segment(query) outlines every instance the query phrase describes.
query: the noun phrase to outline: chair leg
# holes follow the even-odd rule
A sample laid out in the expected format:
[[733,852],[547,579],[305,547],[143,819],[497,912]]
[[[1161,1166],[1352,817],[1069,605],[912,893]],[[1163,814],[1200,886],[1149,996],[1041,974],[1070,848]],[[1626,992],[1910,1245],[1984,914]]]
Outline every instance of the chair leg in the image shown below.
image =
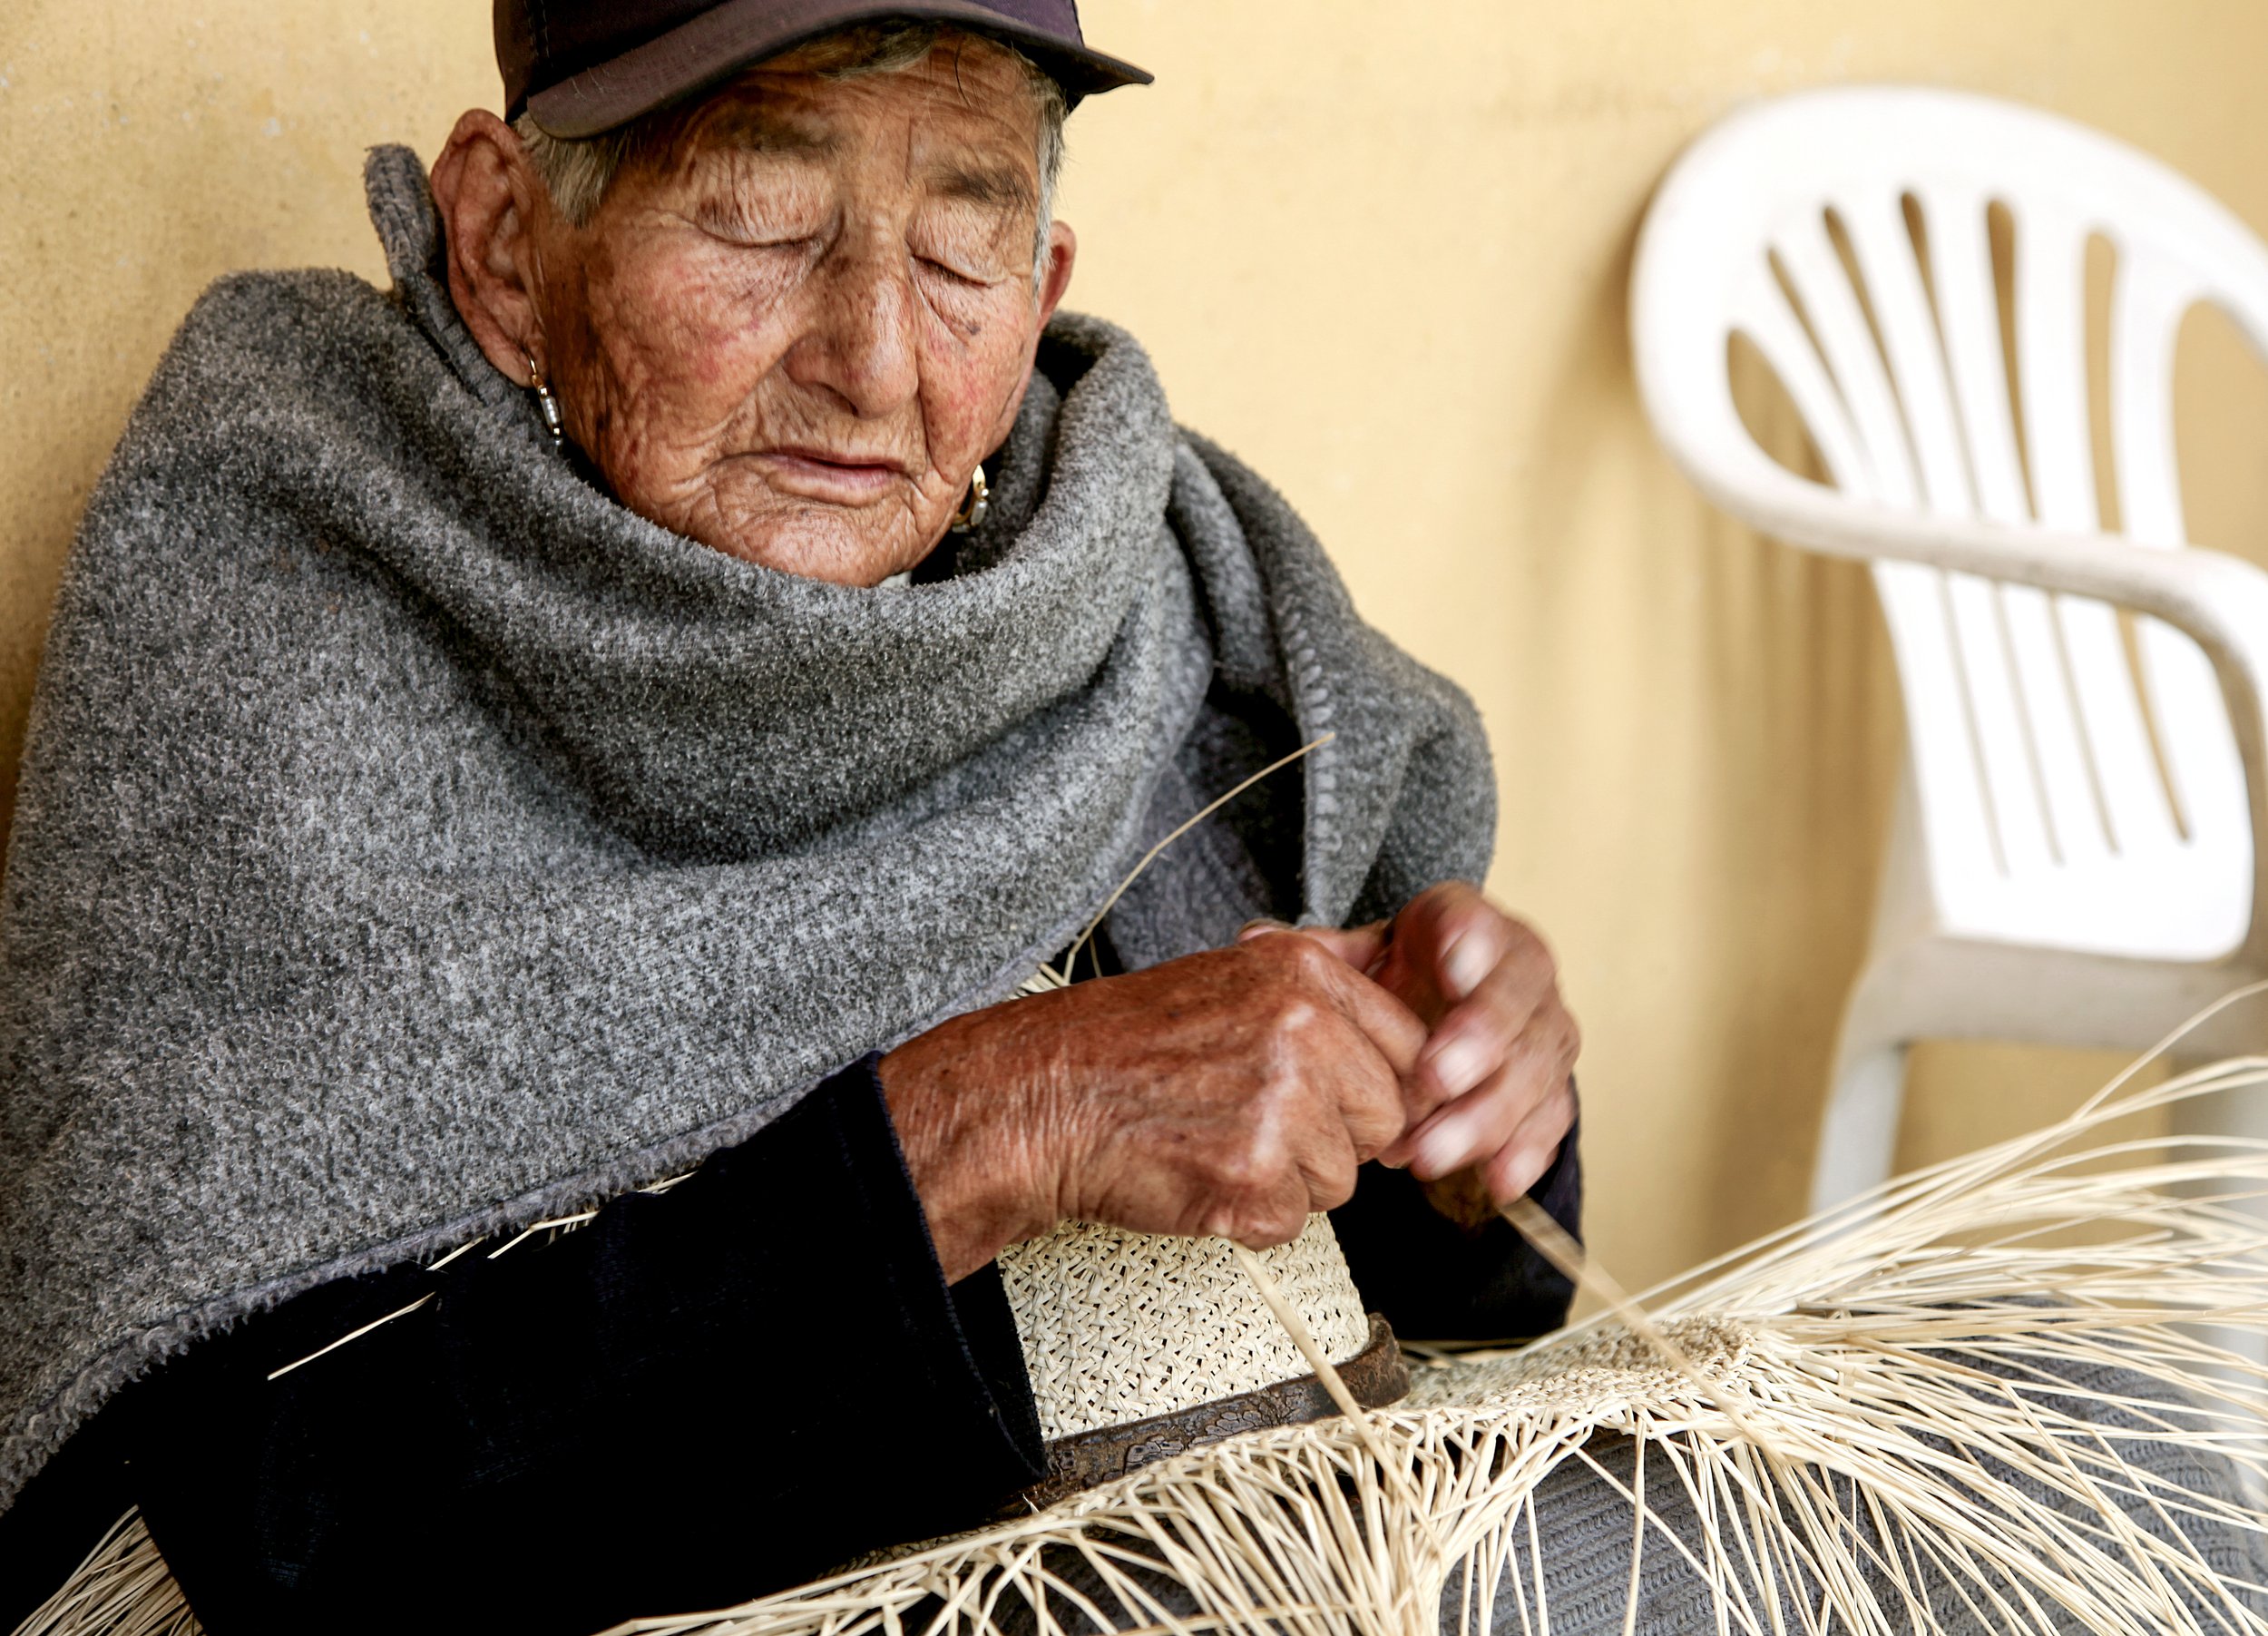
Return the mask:
[[1892,1172],[1903,1095],[1907,1046],[1897,1041],[1842,1059],[1823,1118],[1813,1181],[1812,1207],[1814,1211],[1834,1207],[1888,1179]]

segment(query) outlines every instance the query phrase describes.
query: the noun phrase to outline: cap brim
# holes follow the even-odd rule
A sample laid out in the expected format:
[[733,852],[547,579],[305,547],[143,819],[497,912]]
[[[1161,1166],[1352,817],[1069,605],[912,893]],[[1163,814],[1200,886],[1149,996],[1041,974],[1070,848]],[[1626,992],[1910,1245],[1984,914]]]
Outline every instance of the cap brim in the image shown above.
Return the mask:
[[1070,100],[1125,84],[1149,83],[1154,76],[1130,64],[1062,42],[975,0],[923,0],[918,5],[846,4],[846,0],[727,0],[675,28],[601,64],[530,94],[525,109],[548,135],[572,140],[596,136],[709,86],[820,34],[861,23],[899,19],[953,24],[1012,42],[1057,79]]

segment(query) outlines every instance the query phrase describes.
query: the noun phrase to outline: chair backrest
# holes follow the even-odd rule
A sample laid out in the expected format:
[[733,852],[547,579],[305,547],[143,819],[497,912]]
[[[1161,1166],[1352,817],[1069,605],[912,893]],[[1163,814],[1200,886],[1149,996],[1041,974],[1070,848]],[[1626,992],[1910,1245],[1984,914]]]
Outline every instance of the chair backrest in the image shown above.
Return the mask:
[[[1710,498],[1764,529],[1797,484],[1815,507],[1819,489],[1768,457],[1744,426],[1732,392],[1731,338],[1745,336],[1774,371],[1805,424],[1838,498],[1895,531],[1964,520],[2080,534],[2100,531],[2090,415],[2086,307],[2088,241],[2099,234],[2115,250],[2107,363],[2117,533],[2156,546],[2185,544],[2172,413],[2174,355],[2182,317],[2200,300],[2218,306],[2268,356],[2268,253],[2234,216],[2165,166],[2071,122],[1980,97],[1920,88],[1855,87],[1798,94],[1744,110],[1705,134],[1678,161],[1650,208],[1632,284],[1632,336],[1641,391],[1658,437]],[[1899,665],[1929,880],[1940,925],[1962,936],[2165,959],[2215,959],[2243,945],[2252,919],[2253,847],[2243,765],[2210,664],[2189,639],[2149,619],[2127,628],[2106,603],[1881,560],[1873,569]],[[2013,228],[2013,334],[2004,335],[1989,222],[1998,205]]]

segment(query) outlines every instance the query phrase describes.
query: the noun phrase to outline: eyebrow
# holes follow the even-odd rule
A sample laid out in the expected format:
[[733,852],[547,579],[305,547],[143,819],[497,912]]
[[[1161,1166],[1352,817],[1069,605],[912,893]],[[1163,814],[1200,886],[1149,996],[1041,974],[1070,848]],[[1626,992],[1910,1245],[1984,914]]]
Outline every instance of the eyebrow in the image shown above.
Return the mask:
[[[838,154],[846,144],[839,132],[782,117],[774,109],[745,104],[717,113],[704,134],[723,147],[744,153],[822,159]],[[951,158],[924,167],[925,182],[943,197],[999,210],[1037,209],[1037,195],[1031,177],[1014,164]]]
[[1010,210],[1036,207],[1036,199],[1030,179],[1020,170],[1007,165],[991,166],[956,162],[947,162],[929,168],[928,178],[932,185],[945,197],[998,209]]
[[777,113],[760,107],[742,105],[717,115],[708,133],[726,146],[745,152],[820,158],[830,157],[843,149],[840,134],[777,117]]

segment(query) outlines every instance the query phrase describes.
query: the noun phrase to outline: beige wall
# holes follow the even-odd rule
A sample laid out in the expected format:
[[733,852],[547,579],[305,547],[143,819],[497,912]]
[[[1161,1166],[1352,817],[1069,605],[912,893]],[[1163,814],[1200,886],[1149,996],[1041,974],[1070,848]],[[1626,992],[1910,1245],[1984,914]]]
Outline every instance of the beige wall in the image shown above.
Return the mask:
[[[1494,733],[1505,799],[1496,888],[1554,936],[1589,1039],[1585,1074],[1597,1245],[1626,1278],[1651,1278],[1788,1218],[1798,1209],[1835,1014],[1860,951],[1900,730],[1880,623],[1862,576],[1759,542],[1703,508],[1653,450],[1633,400],[1620,315],[1633,231],[1649,191],[1682,142],[1741,99],[1826,81],[1917,80],[1983,89],[2055,107],[2165,155],[2268,230],[2268,119],[2254,101],[2268,52],[2268,7],[2243,0],[1087,0],[1090,37],[1158,71],[1158,86],[1102,98],[1075,117],[1064,211],[1083,236],[1074,302],[1129,325],[1154,349],[1180,415],[1253,459],[1317,524],[1370,617],[1475,692]],[[494,95],[480,1],[6,0],[0,16],[0,788],[16,755],[40,630],[76,511],[158,349],[200,285],[230,268],[322,261],[379,276],[356,180],[366,143],[406,139],[430,155],[457,109]],[[2204,335],[2183,395],[2196,534],[2239,550],[2268,520],[2268,390]],[[2101,1058],[1969,1049],[1926,1053],[1905,1141],[1910,1159],[1947,1151],[2041,1117],[2102,1071]]]

